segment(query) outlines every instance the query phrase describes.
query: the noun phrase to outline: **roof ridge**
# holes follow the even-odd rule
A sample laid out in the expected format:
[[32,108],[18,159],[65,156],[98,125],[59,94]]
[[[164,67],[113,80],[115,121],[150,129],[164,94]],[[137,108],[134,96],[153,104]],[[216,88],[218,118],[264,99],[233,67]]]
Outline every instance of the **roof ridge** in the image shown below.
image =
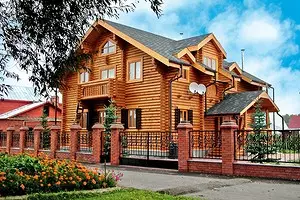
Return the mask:
[[210,35],[211,34],[213,33],[205,33],[207,34],[203,34],[190,37],[178,40],[176,40],[174,41],[178,42],[186,40],[193,39],[199,37],[206,37]]

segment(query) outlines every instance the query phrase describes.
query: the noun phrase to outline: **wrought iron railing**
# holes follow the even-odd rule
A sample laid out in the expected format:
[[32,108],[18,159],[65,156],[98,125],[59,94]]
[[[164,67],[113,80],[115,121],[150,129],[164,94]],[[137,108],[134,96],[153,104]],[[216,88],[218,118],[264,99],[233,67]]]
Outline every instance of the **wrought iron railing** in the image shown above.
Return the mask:
[[19,148],[20,140],[20,133],[19,132],[16,132],[12,133],[11,147],[14,148]]
[[69,151],[70,149],[70,132],[59,132],[58,135],[58,143],[57,150],[64,151]]
[[0,146],[2,147],[6,147],[7,143],[7,134],[4,132],[0,132]]
[[88,131],[89,132],[79,132],[78,135],[78,151],[81,152],[92,152],[92,132]]
[[134,156],[148,159],[152,157],[168,158],[173,159],[178,158],[178,136],[177,132],[171,132],[139,131],[127,131],[125,132],[120,132],[120,144],[121,152],[120,150],[121,157],[127,157]]
[[26,130],[25,137],[25,148],[28,148],[33,149],[34,147],[34,134],[32,130],[28,130],[27,132]]
[[196,131],[190,131],[189,134],[190,148],[189,152],[190,158],[194,158],[213,159],[220,159],[222,156],[222,141],[221,132],[219,131],[214,131],[206,130],[202,131],[198,130],[194,130]]
[[250,130],[239,130],[235,132],[235,159],[238,160],[256,162],[273,162],[296,163],[300,163],[300,130],[262,130],[258,131]]
[[40,144],[39,149],[44,150],[50,150],[51,146],[51,136],[50,131],[46,129],[46,130],[41,131],[40,134]]

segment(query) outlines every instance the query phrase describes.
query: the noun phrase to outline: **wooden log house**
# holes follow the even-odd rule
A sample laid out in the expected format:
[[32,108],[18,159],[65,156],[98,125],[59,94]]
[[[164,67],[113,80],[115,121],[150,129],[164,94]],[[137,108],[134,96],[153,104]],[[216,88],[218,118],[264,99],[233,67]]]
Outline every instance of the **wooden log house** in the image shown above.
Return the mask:
[[[124,124],[126,130],[139,131],[160,131],[175,130],[180,121],[187,120],[191,122],[195,130],[218,130],[224,118],[230,118],[237,121],[240,129],[249,128],[253,106],[260,98],[262,102],[262,107],[266,114],[270,112],[277,112],[279,109],[265,91],[270,85],[264,81],[244,71],[234,62],[225,61],[227,54],[213,33],[180,40],[175,40],[113,22],[98,20],[88,31],[82,41],[80,48],[90,52],[94,55],[91,61],[85,64],[91,72],[83,71],[77,73],[69,74],[66,78],[68,89],[62,90],[63,103],[62,129],[67,132],[73,123],[79,123],[83,128],[90,129],[95,122],[103,123],[105,118],[104,105],[108,105],[109,100],[113,100],[117,107],[118,120]],[[203,83],[207,88],[206,95],[193,94],[188,90],[190,82]]]

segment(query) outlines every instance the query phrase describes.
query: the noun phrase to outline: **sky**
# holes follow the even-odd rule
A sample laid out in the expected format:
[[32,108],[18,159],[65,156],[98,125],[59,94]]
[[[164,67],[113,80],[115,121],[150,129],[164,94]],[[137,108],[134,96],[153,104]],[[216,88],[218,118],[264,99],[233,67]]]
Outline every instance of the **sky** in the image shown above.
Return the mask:
[[[225,49],[227,53],[227,61],[235,61],[240,64],[240,49],[245,48],[245,62],[244,69],[271,84],[275,89],[275,101],[281,110],[280,114],[296,114],[300,113],[300,27],[300,0],[188,0],[164,0],[164,4],[162,7],[163,15],[159,18],[150,10],[150,3],[141,0],[133,13],[122,13],[119,19],[109,19],[111,20],[168,37],[174,39],[180,39],[207,33],[214,33],[217,38]],[[31,85],[27,80],[27,74],[21,73],[21,81],[13,84],[22,85]],[[16,72],[20,72],[14,65],[10,65],[12,69],[16,68]],[[179,35],[183,32],[183,36]]]

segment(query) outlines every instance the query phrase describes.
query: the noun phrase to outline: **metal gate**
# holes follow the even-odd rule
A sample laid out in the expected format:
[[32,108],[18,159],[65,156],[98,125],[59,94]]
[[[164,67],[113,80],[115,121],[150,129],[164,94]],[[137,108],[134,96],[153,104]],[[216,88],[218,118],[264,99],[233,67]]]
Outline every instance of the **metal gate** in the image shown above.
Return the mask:
[[177,132],[166,132],[144,131],[125,131],[120,133],[120,165],[130,165],[151,167],[164,168],[174,169],[178,169],[178,136]]

